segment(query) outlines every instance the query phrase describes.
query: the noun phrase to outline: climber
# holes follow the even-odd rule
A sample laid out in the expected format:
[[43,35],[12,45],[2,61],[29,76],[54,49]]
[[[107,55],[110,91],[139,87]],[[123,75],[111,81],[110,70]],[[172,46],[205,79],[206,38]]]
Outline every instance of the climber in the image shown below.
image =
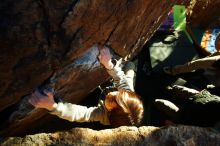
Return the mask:
[[29,100],[30,104],[37,108],[43,108],[48,110],[50,114],[56,115],[60,118],[75,122],[89,122],[98,121],[104,125],[111,125],[112,127],[116,127],[124,125],[132,125],[136,126],[140,124],[143,117],[143,104],[140,98],[134,91],[133,83],[133,79],[135,74],[134,70],[134,63],[127,63],[131,65],[125,65],[125,74],[122,70],[122,59],[118,60],[112,59],[112,55],[109,48],[105,46],[98,46],[99,50],[100,54],[99,54],[98,58],[100,62],[106,69],[106,70],[113,79],[116,86],[116,90],[108,93],[106,95],[104,98],[99,100],[99,104],[95,107],[89,107],[68,103],[58,102],[57,104],[54,100],[54,93],[46,90],[43,91],[44,95],[38,90],[34,91]]

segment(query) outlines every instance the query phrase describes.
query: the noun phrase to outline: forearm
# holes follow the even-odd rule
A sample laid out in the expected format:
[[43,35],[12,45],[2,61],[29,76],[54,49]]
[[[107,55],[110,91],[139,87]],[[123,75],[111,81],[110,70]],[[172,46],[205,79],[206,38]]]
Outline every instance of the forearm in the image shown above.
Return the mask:
[[101,123],[105,124],[108,122],[105,122],[106,120],[105,114],[104,110],[103,110],[99,107],[89,107],[89,108],[85,106],[78,105],[69,103],[64,103],[60,102],[59,104],[58,102],[56,109],[54,111],[50,112],[51,114],[56,115],[61,118],[72,122],[85,122],[100,121]]
[[112,60],[112,56],[109,50],[110,49],[106,47],[102,47],[100,50],[100,55],[98,56],[101,64],[105,67],[109,74],[114,80],[115,84],[116,82],[116,86],[119,90],[121,88],[131,90],[133,91],[133,87],[130,87],[127,81],[124,73],[121,68],[121,63],[122,59],[118,60],[120,61]]
[[107,70],[108,73],[113,79],[116,84],[116,87],[119,89],[127,89],[133,91],[134,91],[133,86],[129,85],[128,80],[127,80],[125,75],[124,72],[121,67],[120,62],[117,62],[117,66],[116,64],[111,70]]

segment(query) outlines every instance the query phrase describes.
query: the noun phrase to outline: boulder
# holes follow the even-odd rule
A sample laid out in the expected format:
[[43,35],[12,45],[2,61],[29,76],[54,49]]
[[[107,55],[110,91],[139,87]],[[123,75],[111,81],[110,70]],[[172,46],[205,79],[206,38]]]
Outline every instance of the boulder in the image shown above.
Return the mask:
[[[36,1],[30,0],[2,0],[0,6],[0,87],[0,113],[1,117],[0,128],[0,135],[9,135],[18,133],[25,129],[29,129],[33,123],[37,125],[36,120],[41,119],[47,114],[41,110],[36,110],[28,104],[27,100],[31,92],[49,81],[49,86],[53,87],[57,96],[61,97],[65,101],[74,103],[78,103],[98,86],[106,80],[108,76],[105,70],[99,63],[97,59],[98,50],[93,46],[97,43],[107,45],[113,49],[115,53],[123,57],[131,58],[137,55],[145,44],[151,37],[165,18],[171,8],[177,1],[173,0],[168,1],[152,0],[113,0],[109,1],[99,0],[40,0]],[[178,0],[179,3],[185,0]]]
[[187,20],[192,26],[197,27],[202,27],[208,29],[206,28],[216,27],[220,28],[220,15],[219,10],[220,4],[220,0],[205,0],[207,1],[199,0],[192,0],[191,3],[188,8],[187,19],[189,20]]
[[25,145],[29,146],[36,145],[40,145],[44,146],[51,145],[110,145],[114,146],[129,145],[138,145],[161,146],[183,145],[186,146],[208,146],[206,145],[215,146],[220,145],[220,134],[212,129],[189,126],[177,125],[178,126],[158,127],[148,126],[138,127],[140,128],[134,127],[121,127],[114,129],[99,130],[99,131],[94,130],[86,128],[75,128],[68,131],[57,132],[53,133],[43,133],[32,135],[28,135],[24,137],[11,137],[1,140],[0,145],[3,146]]

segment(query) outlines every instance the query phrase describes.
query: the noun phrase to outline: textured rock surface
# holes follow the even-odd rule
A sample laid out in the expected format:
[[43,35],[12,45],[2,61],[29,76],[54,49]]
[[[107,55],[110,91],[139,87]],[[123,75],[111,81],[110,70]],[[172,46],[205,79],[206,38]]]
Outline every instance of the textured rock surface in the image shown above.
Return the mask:
[[175,146],[179,145],[190,146],[215,146],[220,145],[220,134],[207,128],[203,128],[186,126],[172,126],[170,127],[159,128],[157,127],[139,127],[141,128],[133,127],[120,127],[115,129],[111,129],[96,131],[91,129],[83,128],[75,128],[71,130],[62,132],[50,133],[47,134],[45,133],[33,135],[28,135],[24,137],[14,137],[3,139],[0,145],[4,146],[9,145],[13,146],[14,145],[58,145],[115,145],[113,146],[120,145],[138,145],[161,146]]
[[220,0],[205,0],[207,1],[201,0],[192,0],[189,9],[190,10],[187,17],[189,22],[193,25],[196,26],[207,28],[215,26],[220,27],[220,15],[219,10],[220,4]]
[[[96,49],[91,47],[95,43],[106,44],[113,48],[115,52],[122,56],[135,56],[156,30],[165,17],[168,12],[175,2],[182,3],[188,3],[188,0],[173,0],[169,1],[149,0],[119,0],[106,1],[100,0],[39,0],[35,1],[31,0],[1,0],[0,7],[0,107],[0,135],[15,135],[25,130],[29,130],[32,125],[37,129],[40,119],[40,123],[48,123],[48,116],[44,110],[36,110],[27,103],[28,96],[34,89],[43,84],[45,80],[51,79],[51,86],[54,87],[56,94],[61,97],[66,101],[77,103],[81,101],[87,94],[108,78],[107,74],[96,59],[98,53]],[[215,25],[220,26],[219,19],[220,14],[219,11],[220,0],[210,0],[206,1],[198,0],[193,0],[190,7],[191,11],[188,16],[190,22],[195,26],[200,25],[207,27]],[[201,131],[195,131],[196,135]],[[190,127],[185,128],[190,130]]]
[[[97,61],[97,50],[91,48],[94,43],[106,44],[113,48],[115,52],[122,56],[135,56],[156,30],[164,19],[167,13],[176,1],[144,0],[119,0],[106,1],[100,0],[19,0],[15,1],[11,0],[2,0],[0,4],[0,87],[0,110],[1,120],[0,125],[1,129],[0,135],[8,133],[18,133],[23,129],[28,129],[37,120],[46,115],[40,110],[34,110],[27,103],[28,96],[34,89],[43,84],[45,80],[51,79],[51,85],[55,90],[57,95],[70,102],[77,103],[101,83],[107,79],[107,74]],[[184,0],[178,0],[179,3]]]

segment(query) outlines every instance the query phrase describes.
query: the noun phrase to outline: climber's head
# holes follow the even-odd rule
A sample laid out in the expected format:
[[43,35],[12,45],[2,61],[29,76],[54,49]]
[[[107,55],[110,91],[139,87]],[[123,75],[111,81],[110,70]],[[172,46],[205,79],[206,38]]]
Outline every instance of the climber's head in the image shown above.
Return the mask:
[[106,109],[109,111],[109,119],[110,123],[113,127],[124,126],[128,126],[132,125],[136,126],[140,124],[143,118],[143,114],[144,110],[142,101],[141,101],[139,96],[134,92],[127,90],[121,89],[118,91],[110,92],[106,97],[104,102],[105,104]]

